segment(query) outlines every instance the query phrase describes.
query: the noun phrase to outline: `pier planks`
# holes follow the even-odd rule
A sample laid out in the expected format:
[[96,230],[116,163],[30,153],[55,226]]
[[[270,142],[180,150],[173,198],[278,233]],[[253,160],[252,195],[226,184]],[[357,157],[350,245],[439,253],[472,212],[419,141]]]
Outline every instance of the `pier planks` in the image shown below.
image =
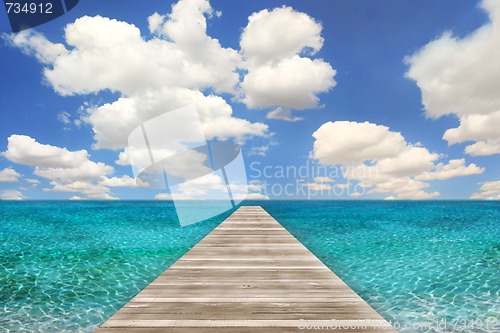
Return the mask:
[[262,208],[258,206],[242,206],[101,326],[96,333],[230,332],[290,332],[313,331],[358,332],[397,332],[372,308]]

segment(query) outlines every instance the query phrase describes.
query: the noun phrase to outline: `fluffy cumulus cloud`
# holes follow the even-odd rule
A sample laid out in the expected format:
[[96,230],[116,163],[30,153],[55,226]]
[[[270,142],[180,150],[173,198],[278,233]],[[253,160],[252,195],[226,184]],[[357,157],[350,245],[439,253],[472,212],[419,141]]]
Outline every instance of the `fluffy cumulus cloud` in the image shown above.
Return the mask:
[[[114,199],[107,186],[111,186],[119,181],[129,181],[129,179],[105,178],[115,172],[113,168],[101,162],[94,162],[89,159],[89,155],[86,150],[72,151],[68,149],[40,143],[28,136],[20,135],[11,135],[8,139],[8,143],[7,150],[1,153],[4,157],[13,162],[34,167],[34,174],[40,177],[45,178],[51,181],[52,188],[45,189],[46,191],[67,192],[76,192],[86,194],[89,199]],[[36,180],[31,180],[28,182],[36,184],[40,182]],[[105,186],[99,182],[106,184]]]
[[[311,17],[304,13],[298,12],[289,7],[281,7],[270,11],[266,9],[251,15],[241,37],[240,44],[245,60],[244,65],[247,71],[242,83],[243,102],[250,108],[282,107],[288,109],[307,109],[317,107],[319,102],[318,94],[325,92],[334,87],[336,83],[334,79],[336,72],[328,63],[321,59],[310,59],[314,54],[321,49],[323,42],[321,35],[322,25]],[[275,110],[269,114],[269,118],[289,120],[291,119],[300,120],[299,118],[290,118],[289,114],[284,116],[283,111],[279,112]]]
[[[311,158],[316,159],[323,165],[343,165],[345,172],[344,176],[349,180],[357,181],[367,194],[380,193],[387,193],[389,199],[426,199],[438,196],[439,193],[425,191],[429,186],[426,180],[443,179],[484,173],[484,169],[474,164],[466,165],[465,159],[451,160],[446,163],[437,163],[441,156],[419,145],[408,143],[400,133],[391,131],[388,127],[367,122],[362,123],[345,121],[324,123],[313,135],[315,140]],[[316,182],[307,185],[324,187],[329,184],[320,183]]]
[[334,85],[333,78],[334,72],[330,65],[322,60],[305,58],[298,56],[285,59],[276,64],[267,64],[250,69],[243,82],[242,86],[245,91],[245,96],[243,100],[249,108],[261,108],[278,106],[296,109],[305,109],[317,107],[319,102],[318,93],[327,91]]
[[485,115],[479,114],[463,115],[460,120],[460,126],[456,128],[448,129],[444,134],[443,138],[448,141],[449,144],[454,144],[466,141],[476,141],[475,143],[467,146],[465,152],[471,155],[477,156],[484,155],[490,155],[500,153],[500,133],[499,129],[500,121],[500,111]]
[[324,123],[318,130],[313,133],[315,140],[314,144],[313,157],[321,163],[325,165],[344,164],[355,162],[362,162],[366,160],[373,160],[396,156],[400,152],[405,148],[406,144],[403,136],[399,133],[390,131],[388,127],[367,122],[362,123],[345,121],[338,121]]
[[324,40],[321,36],[322,26],[307,14],[295,11],[290,7],[282,7],[270,11],[266,9],[260,11],[252,14],[248,19],[248,23],[242,34],[240,44],[242,49],[252,62],[261,63],[266,63],[273,60],[279,60],[291,57],[303,51],[308,51],[309,54],[313,54],[320,50],[323,45]]
[[455,37],[451,32],[447,32],[405,59],[410,68],[406,75],[416,82],[421,91],[426,114],[434,119],[451,113],[460,118],[460,126],[446,131],[443,138],[450,144],[454,144],[473,141],[474,143],[467,146],[464,151],[471,155],[490,155],[500,153],[500,135],[497,127],[500,122],[500,96],[497,88],[500,84],[500,67],[495,65],[499,62],[500,56],[500,0],[483,0],[481,4],[489,16],[490,22],[484,25],[469,35],[462,38]]
[[[118,92],[121,96],[116,101],[87,108],[82,119],[93,127],[96,149],[119,149],[126,147],[128,134],[143,121],[177,108],[193,104],[197,107],[208,138],[232,138],[242,141],[249,137],[267,135],[267,124],[255,123],[233,116],[232,108],[218,93],[225,92],[235,94],[239,81],[238,69],[241,65],[242,59],[237,50],[223,47],[217,39],[207,35],[207,18],[213,17],[213,10],[207,0],[182,0],[172,6],[171,13],[166,15],[156,13],[149,17],[150,38],[145,38],[134,24],[99,16],[92,17],[84,16],[65,26],[64,40],[66,45],[52,43],[43,36],[33,32],[22,32],[8,39],[11,44],[20,48],[26,53],[34,55],[46,66],[43,72],[46,81],[61,95],[90,94],[108,90]],[[119,163],[126,163],[120,156]]]
[[[199,91],[183,88],[167,88],[153,92],[147,92],[128,97],[122,97],[111,103],[107,103],[97,107],[89,108],[85,121],[92,125],[96,141],[95,146],[99,148],[117,149],[126,147],[128,142],[128,134],[141,123],[171,110],[177,109],[187,105],[194,105],[197,110],[205,132],[205,136],[209,139],[216,138],[223,139],[232,138],[242,138],[253,135],[264,136],[267,131],[267,125],[260,123],[252,123],[244,119],[232,117],[232,108],[222,97],[215,95],[205,95]],[[121,156],[120,163],[124,163],[125,156]]]
[[0,182],[17,182],[22,175],[13,169],[11,168],[6,168],[0,171]]
[[481,184],[480,191],[481,192],[474,193],[471,197],[471,199],[488,200],[500,200],[500,181],[489,181]]
[[35,165],[39,167],[50,168],[58,167],[65,168],[71,168],[80,166],[83,163],[88,160],[88,155],[87,151],[83,150],[72,152],[69,151],[65,148],[61,148],[49,145],[40,144],[34,139],[28,136],[22,135],[11,135],[8,139],[8,143],[7,150],[1,154],[11,161],[19,164],[30,165]]

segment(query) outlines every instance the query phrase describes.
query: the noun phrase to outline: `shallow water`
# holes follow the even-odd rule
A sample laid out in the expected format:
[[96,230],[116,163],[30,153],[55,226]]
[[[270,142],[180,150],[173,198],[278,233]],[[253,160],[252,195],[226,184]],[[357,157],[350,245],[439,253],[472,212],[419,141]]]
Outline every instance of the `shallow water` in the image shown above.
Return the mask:
[[[267,210],[373,307],[388,320],[399,323],[401,332],[500,332],[500,202],[445,202],[315,201],[262,201],[245,203],[261,205]],[[182,228],[178,226],[173,206],[168,202],[52,202],[0,202],[0,332],[91,332],[194,245],[228,215],[219,216],[211,220]]]

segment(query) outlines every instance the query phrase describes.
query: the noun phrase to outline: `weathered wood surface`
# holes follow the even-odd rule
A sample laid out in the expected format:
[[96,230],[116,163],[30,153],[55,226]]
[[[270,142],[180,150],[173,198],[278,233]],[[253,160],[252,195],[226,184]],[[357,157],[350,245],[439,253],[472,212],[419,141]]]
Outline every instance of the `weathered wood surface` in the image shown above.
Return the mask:
[[102,333],[227,332],[290,332],[313,331],[358,332],[397,332],[374,310],[262,208],[258,206],[242,206],[101,326],[96,332]]

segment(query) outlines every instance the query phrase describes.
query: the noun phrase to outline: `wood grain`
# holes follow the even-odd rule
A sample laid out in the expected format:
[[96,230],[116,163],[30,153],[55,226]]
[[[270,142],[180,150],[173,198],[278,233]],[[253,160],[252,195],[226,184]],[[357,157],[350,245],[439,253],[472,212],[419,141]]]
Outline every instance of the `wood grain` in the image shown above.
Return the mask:
[[373,309],[273,218],[261,206],[243,206],[235,212],[101,326],[95,333],[119,333],[216,332],[295,332],[311,331],[360,332],[398,332]]

